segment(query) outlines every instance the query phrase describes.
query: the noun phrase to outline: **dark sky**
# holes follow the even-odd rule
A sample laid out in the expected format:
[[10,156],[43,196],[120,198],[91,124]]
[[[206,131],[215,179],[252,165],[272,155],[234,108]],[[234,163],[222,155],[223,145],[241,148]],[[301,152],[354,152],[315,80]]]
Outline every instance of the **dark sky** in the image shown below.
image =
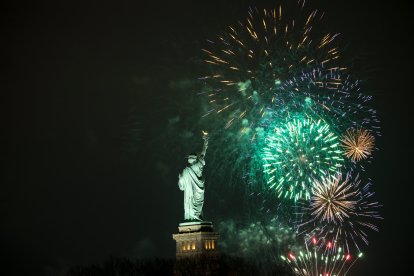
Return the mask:
[[[245,17],[248,4],[270,7],[278,1],[169,1],[150,4],[140,1],[110,2],[72,1],[1,4],[1,64],[3,68],[1,78],[2,157],[4,171],[1,175],[0,210],[0,248],[8,264],[1,269],[15,272],[7,275],[37,275],[48,271],[57,273],[75,264],[99,263],[111,256],[148,257],[155,256],[174,257],[175,247],[171,237],[182,217],[182,195],[177,187],[177,175],[185,163],[176,162],[186,154],[189,146],[180,144],[180,138],[166,136],[167,122],[176,116],[191,116],[191,107],[181,107],[179,102],[175,102],[174,85],[186,85],[179,81],[195,78],[195,74],[189,66],[200,54],[199,50],[205,38],[211,37],[236,20]],[[355,57],[354,68],[369,84],[382,121],[383,135],[378,142],[379,148],[368,171],[375,183],[376,198],[384,205],[381,211],[385,220],[379,223],[381,232],[369,234],[370,244],[363,259],[355,268],[355,275],[398,275],[411,264],[406,251],[413,247],[412,229],[409,225],[412,215],[412,140],[409,136],[412,128],[412,55],[409,40],[412,33],[409,16],[410,7],[401,1],[313,1],[315,7],[326,10],[328,29],[339,32],[348,56]],[[207,201],[206,206],[211,217],[225,211]],[[176,143],[171,149],[165,139],[173,139]],[[173,153],[180,157],[170,158]]]

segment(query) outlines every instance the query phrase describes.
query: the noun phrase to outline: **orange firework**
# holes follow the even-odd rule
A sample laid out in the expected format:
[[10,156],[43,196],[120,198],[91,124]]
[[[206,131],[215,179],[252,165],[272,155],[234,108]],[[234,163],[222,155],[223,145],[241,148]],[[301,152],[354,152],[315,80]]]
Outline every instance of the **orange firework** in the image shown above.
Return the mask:
[[359,161],[368,157],[371,153],[374,147],[375,138],[369,131],[361,129],[355,130],[347,130],[346,134],[341,138],[342,146],[346,156],[354,161]]
[[342,179],[342,175],[340,174],[335,176],[324,178],[323,181],[314,180],[314,195],[312,196],[311,205],[312,215],[318,218],[322,221],[331,222],[343,221],[350,216],[349,213],[354,211],[357,202],[354,198],[358,191],[352,190],[353,186],[349,182],[348,176],[343,182]]

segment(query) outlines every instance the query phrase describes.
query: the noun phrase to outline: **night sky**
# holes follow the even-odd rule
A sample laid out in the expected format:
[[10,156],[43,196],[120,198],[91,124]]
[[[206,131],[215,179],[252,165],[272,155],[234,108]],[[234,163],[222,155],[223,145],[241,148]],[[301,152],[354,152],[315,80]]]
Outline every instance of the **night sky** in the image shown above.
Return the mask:
[[[247,6],[272,7],[278,1],[170,1],[166,4],[137,1],[114,2],[65,1],[1,4],[2,65],[1,86],[2,156],[4,170],[1,175],[0,210],[0,247],[6,266],[0,267],[10,275],[39,275],[47,273],[58,274],[77,264],[85,265],[102,262],[110,256],[174,258],[175,244],[170,234],[177,232],[177,225],[182,219],[182,193],[177,186],[178,173],[184,168],[186,154],[200,149],[198,118],[191,120],[197,106],[183,105],[181,99],[197,97],[197,90],[190,85],[199,75],[200,49],[206,39],[220,32],[228,25],[246,16]],[[326,10],[326,25],[331,32],[341,32],[340,42],[353,65],[353,69],[367,84],[382,122],[382,132],[372,165],[367,168],[369,176],[373,179],[376,198],[382,205],[381,213],[385,219],[379,223],[380,233],[369,232],[370,246],[364,250],[366,256],[353,269],[354,275],[399,275],[413,265],[406,251],[412,249],[413,239],[411,222],[413,197],[412,178],[412,85],[412,50],[408,41],[412,33],[409,19],[411,7],[400,1],[325,1],[312,2],[313,7]],[[207,153],[205,217],[217,223],[220,218],[238,212],[238,203],[222,184],[219,191],[208,190],[208,176],[217,173],[209,170]]]

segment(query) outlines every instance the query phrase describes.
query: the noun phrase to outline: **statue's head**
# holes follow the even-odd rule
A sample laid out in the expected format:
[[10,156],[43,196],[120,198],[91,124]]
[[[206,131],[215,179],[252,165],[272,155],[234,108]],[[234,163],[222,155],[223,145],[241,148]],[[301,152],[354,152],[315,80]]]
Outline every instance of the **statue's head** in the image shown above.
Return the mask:
[[187,159],[189,164],[194,164],[192,163],[196,162],[197,158],[198,157],[196,153],[191,153],[193,154],[188,155]]

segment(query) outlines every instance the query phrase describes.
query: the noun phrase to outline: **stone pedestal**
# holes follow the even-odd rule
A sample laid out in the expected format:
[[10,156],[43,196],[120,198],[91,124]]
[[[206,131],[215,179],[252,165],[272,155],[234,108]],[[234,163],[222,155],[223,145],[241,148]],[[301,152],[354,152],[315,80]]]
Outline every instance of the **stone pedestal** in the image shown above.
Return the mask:
[[213,258],[217,257],[219,252],[217,246],[217,240],[219,236],[218,232],[214,232],[213,226],[211,222],[204,221],[202,222],[196,222],[180,223],[178,228],[180,233],[176,234],[173,234],[173,238],[176,242],[176,259],[189,258],[193,258],[202,257]]

